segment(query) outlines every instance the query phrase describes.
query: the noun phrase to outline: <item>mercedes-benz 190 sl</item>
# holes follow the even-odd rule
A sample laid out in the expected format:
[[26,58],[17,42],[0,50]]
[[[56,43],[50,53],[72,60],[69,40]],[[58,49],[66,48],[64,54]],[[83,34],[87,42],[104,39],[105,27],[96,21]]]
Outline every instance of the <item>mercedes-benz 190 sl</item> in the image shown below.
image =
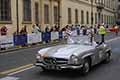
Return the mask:
[[91,43],[88,38],[87,36],[76,36],[78,37],[73,37],[71,38],[72,42],[71,44],[70,42],[67,44],[63,44],[51,47],[41,49],[41,51],[40,49],[36,55],[36,61],[35,65],[38,67],[40,67],[44,70],[42,71],[51,70],[56,70],[73,69],[77,69],[79,70],[84,74],[88,73],[90,69],[92,66],[97,64],[101,62],[101,61],[108,62],[110,61],[111,57],[111,49],[107,44],[103,43],[101,44],[97,43],[94,41]]

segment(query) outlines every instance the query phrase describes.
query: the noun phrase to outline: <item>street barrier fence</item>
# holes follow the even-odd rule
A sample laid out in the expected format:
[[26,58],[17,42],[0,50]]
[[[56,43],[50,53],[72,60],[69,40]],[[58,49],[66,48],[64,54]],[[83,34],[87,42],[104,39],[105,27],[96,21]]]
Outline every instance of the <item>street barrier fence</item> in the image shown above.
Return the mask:
[[63,32],[61,32],[63,31],[59,32],[59,39],[63,39]]
[[42,41],[45,42],[49,42],[51,39],[51,32],[42,32]]
[[[49,42],[55,40],[60,40],[64,38],[65,38],[65,31],[61,32],[63,31],[59,32],[43,32],[36,34],[37,33],[25,34],[18,35],[8,36],[1,36],[0,39],[0,48],[7,48],[19,46],[25,46],[30,45],[35,43],[44,42],[48,43]],[[79,29],[77,29],[73,31],[74,35],[81,35],[82,33],[83,32]]]
[[0,48],[9,48],[14,46],[13,36],[1,36],[0,39]]
[[50,41],[63,39],[64,38],[63,35],[64,37],[63,33],[65,32],[43,32],[36,34],[37,33],[25,34],[16,35],[8,36],[1,36],[0,39],[0,50],[2,48],[6,48],[4,49],[9,48],[10,48],[18,46],[25,46],[30,45],[35,43],[44,42],[48,43]]
[[35,33],[31,33],[33,34],[27,34],[27,44],[31,44],[35,43],[42,42],[42,35],[41,37],[42,34],[41,33],[37,34]]
[[27,34],[22,34],[20,35],[15,35],[13,36],[14,46],[23,46],[27,45]]
[[59,38],[59,32],[51,32],[51,40],[58,40]]

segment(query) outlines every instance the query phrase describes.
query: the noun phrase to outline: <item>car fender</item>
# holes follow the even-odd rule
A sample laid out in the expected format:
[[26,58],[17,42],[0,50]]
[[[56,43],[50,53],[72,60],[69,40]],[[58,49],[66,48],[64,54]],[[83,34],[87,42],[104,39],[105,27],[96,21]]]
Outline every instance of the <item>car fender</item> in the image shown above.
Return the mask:
[[83,55],[82,58],[83,59],[87,58],[85,57],[90,57],[95,53],[90,53]]
[[109,52],[110,51],[111,53],[111,49],[109,48],[105,50],[105,52]]
[[105,53],[110,52],[110,56],[112,56],[112,52],[110,48],[106,49]]

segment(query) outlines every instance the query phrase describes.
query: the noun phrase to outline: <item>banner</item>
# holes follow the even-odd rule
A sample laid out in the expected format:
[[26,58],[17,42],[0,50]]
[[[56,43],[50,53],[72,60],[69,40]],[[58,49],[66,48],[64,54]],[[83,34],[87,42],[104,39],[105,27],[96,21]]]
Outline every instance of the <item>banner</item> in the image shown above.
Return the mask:
[[66,32],[64,31],[61,33],[63,34],[63,38],[65,38],[66,34]]
[[14,35],[14,46],[23,46],[27,45],[27,34],[23,34],[19,35]]
[[14,46],[13,37],[14,36],[1,36],[0,39],[0,48],[6,48],[13,47]]
[[61,32],[59,32],[59,39],[62,39],[63,37],[63,33]]
[[42,32],[42,41],[49,42],[51,39],[51,32]]
[[51,40],[55,40],[59,39],[59,33],[57,32],[51,32]]
[[77,36],[77,30],[73,30],[72,32],[72,36]]
[[27,42],[28,44],[37,43],[42,41],[42,38],[41,33],[37,34],[35,33],[31,33],[33,34],[28,34],[27,37]]

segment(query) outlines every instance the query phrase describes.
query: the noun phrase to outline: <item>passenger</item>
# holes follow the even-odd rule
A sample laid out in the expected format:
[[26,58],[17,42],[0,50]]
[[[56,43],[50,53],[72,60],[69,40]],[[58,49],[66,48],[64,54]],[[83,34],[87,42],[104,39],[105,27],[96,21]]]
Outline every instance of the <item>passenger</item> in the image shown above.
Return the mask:
[[65,35],[67,38],[67,42],[68,44],[73,43],[75,42],[72,40],[72,30],[70,26],[67,28],[66,27]]
[[91,43],[93,43],[94,37],[94,28],[91,26],[88,31],[88,36],[90,40]]

